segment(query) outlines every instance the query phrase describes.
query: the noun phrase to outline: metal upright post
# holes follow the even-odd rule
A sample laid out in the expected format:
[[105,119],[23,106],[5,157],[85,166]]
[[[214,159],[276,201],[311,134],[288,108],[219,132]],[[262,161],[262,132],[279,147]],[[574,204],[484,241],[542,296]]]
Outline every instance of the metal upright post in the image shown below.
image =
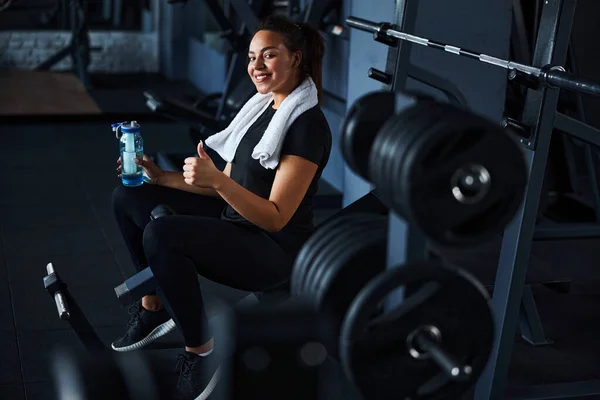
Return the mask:
[[[521,300],[536,222],[540,195],[544,178],[550,143],[558,101],[559,93],[557,89],[544,88],[537,90],[528,90],[523,115],[523,123],[531,128],[532,136],[524,151],[529,170],[529,181],[524,200],[517,214],[504,233],[492,301],[495,312],[497,336],[488,364],[476,387],[475,399],[503,399],[508,373],[508,369],[518,320]],[[533,60],[534,66],[562,65],[565,61],[574,16],[575,0],[545,0]]]
[[[426,241],[422,232],[392,211],[389,211],[387,257],[386,263],[388,269],[408,262],[422,260],[426,257]],[[386,69],[392,76],[390,84],[384,85],[384,89],[399,93],[405,89],[412,45],[408,42],[398,41],[396,46],[389,48]],[[414,31],[418,5],[418,1],[396,0],[393,25],[400,30]],[[393,307],[402,301],[403,293],[398,292],[388,298],[388,306]]]

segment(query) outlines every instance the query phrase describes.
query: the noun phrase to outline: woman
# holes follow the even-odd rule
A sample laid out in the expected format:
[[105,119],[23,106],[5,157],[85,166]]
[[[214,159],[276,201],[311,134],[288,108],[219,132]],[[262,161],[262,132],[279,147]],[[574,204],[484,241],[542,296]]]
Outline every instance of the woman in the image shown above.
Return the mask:
[[[273,16],[263,22],[253,37],[248,51],[248,72],[258,92],[244,107],[228,128],[198,144],[198,157],[186,158],[182,173],[162,171],[146,157],[139,162],[152,183],[136,187],[116,187],[113,196],[114,213],[138,271],[150,265],[159,285],[156,295],[145,296],[132,315],[126,334],[111,345],[117,352],[138,349],[178,326],[184,338],[185,346],[177,389],[179,399],[207,398],[218,378],[212,350],[214,341],[208,326],[197,274],[227,286],[249,291],[265,291],[289,280],[294,259],[302,245],[312,232],[312,199],[331,150],[331,135],[328,124],[320,108],[322,63],[324,43],[319,31],[308,25]],[[149,222],[150,211],[158,204],[168,204],[177,214]],[[228,162],[223,171],[217,170],[203,147],[210,146]]]

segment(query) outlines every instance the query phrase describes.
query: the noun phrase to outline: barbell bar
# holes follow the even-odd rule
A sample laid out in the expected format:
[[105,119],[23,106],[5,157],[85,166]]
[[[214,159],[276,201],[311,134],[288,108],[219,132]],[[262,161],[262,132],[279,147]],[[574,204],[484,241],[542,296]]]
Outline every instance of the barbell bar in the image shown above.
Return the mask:
[[583,78],[567,72],[564,67],[548,65],[540,68],[495,57],[452,45],[446,44],[393,29],[389,23],[378,23],[364,19],[350,16],[346,20],[347,24],[353,28],[374,34],[376,38],[393,38],[444,51],[452,54],[466,57],[509,70],[511,80],[516,78],[516,71],[534,78],[541,84],[548,87],[568,90],[596,96],[600,96],[600,83]]

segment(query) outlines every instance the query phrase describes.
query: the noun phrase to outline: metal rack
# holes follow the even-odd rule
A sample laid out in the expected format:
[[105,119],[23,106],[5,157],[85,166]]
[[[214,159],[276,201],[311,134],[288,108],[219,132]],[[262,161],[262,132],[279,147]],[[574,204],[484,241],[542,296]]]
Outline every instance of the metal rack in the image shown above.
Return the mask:
[[[524,200],[514,219],[505,229],[496,275],[492,301],[496,319],[497,337],[486,369],[476,385],[474,398],[478,400],[510,398],[519,399],[547,399],[600,394],[600,381],[591,381],[531,386],[505,392],[509,365],[516,331],[520,324],[522,333],[540,344],[547,343],[537,313],[530,290],[525,281],[532,243],[544,231],[536,228],[536,223],[552,134],[556,128],[576,138],[596,146],[600,145],[600,132],[580,121],[557,112],[559,89],[546,86],[526,88],[525,103],[520,121],[527,128],[528,136],[522,138],[521,143],[529,171],[529,181]],[[537,37],[531,61],[533,66],[565,65],[577,0],[545,0],[541,6],[542,10],[537,22]],[[400,264],[426,258],[425,237],[395,214],[390,212],[387,267],[393,268]],[[411,43],[402,41],[388,41],[389,47],[386,72],[376,71],[368,75],[384,83],[384,90],[401,91],[405,89],[411,47]],[[391,26],[405,32],[415,32],[417,1],[396,0],[396,7]],[[391,302],[401,301],[401,294]]]
[[[529,183],[524,201],[515,219],[506,229],[504,234],[492,301],[496,316],[498,334],[487,368],[479,380],[475,393],[475,399],[495,399],[504,398],[503,394],[506,386],[509,364],[520,311],[528,262],[536,229],[537,212],[549,153],[550,141],[555,125],[564,119],[557,112],[559,92],[556,88],[528,89],[521,123],[531,128],[531,135],[523,150],[530,170]],[[550,0],[543,3],[533,61],[533,65],[563,65],[566,59],[575,12],[576,0]],[[543,385],[512,391],[511,398],[543,399],[548,398],[561,398],[585,394],[600,394],[600,382],[591,381],[554,385]],[[581,129],[568,129],[581,125],[577,124],[562,130],[571,135],[579,135]]]

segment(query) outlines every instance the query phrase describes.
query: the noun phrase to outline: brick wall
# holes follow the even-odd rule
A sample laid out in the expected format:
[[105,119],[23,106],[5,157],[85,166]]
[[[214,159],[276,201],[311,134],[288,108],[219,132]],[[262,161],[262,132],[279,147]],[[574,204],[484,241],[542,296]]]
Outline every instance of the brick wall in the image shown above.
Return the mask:
[[[90,31],[90,41],[92,46],[100,49],[91,53],[90,72],[116,73],[157,72],[159,67],[158,46],[157,33],[120,32],[116,31]],[[0,32],[0,68],[32,69],[68,44],[71,37],[71,32],[51,31],[21,31],[17,32]],[[52,70],[61,71],[70,69],[71,65],[70,56],[53,66]]]

